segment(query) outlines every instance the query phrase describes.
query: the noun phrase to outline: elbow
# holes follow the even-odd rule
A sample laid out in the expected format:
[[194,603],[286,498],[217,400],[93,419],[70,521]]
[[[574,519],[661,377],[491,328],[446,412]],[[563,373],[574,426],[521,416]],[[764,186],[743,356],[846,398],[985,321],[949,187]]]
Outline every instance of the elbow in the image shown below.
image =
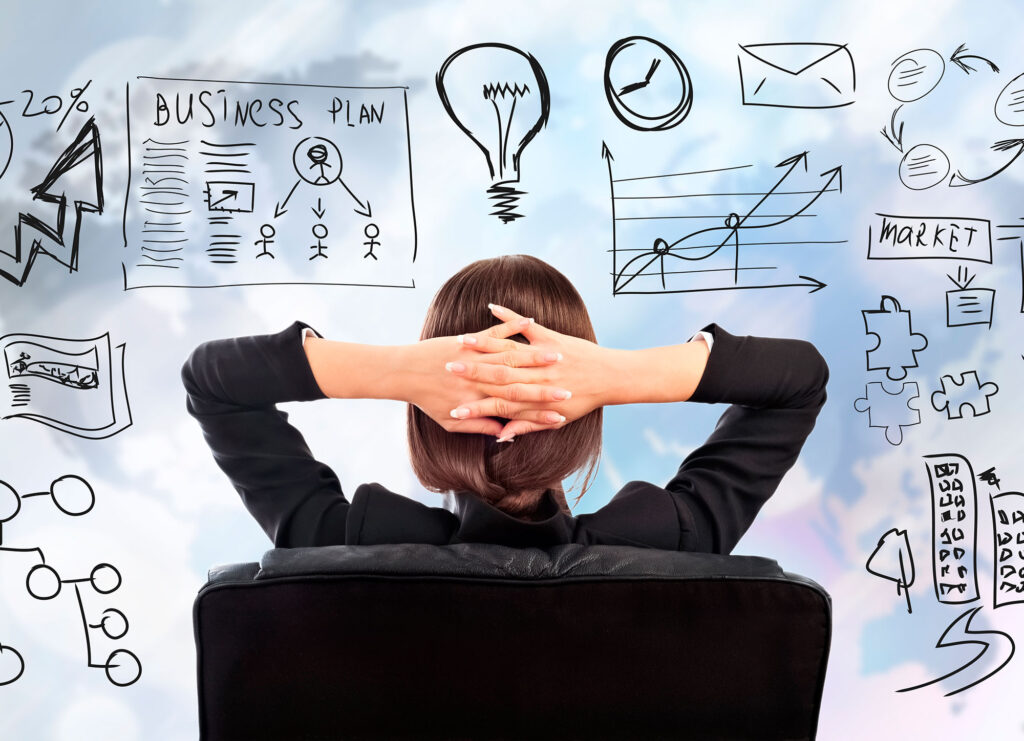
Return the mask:
[[190,400],[196,400],[213,396],[210,392],[208,379],[211,360],[209,350],[210,342],[204,342],[195,348],[181,365],[180,376],[182,384]]
[[830,375],[828,363],[815,345],[808,341],[799,340],[798,360],[799,366],[806,374],[805,391],[801,396],[801,406],[819,409],[823,406],[827,398],[827,385]]

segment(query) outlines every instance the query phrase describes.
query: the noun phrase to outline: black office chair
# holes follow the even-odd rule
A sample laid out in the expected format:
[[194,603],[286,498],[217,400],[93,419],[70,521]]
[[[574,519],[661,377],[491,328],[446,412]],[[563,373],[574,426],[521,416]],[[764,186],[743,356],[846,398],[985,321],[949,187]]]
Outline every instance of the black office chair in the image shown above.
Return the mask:
[[831,637],[831,598],[814,580],[783,571],[773,559],[700,554],[617,546],[562,545],[545,549],[478,544],[441,545],[404,544],[268,550],[260,562],[214,567],[194,603],[201,738],[207,741],[238,741],[384,738],[389,739],[812,739],[815,735]]

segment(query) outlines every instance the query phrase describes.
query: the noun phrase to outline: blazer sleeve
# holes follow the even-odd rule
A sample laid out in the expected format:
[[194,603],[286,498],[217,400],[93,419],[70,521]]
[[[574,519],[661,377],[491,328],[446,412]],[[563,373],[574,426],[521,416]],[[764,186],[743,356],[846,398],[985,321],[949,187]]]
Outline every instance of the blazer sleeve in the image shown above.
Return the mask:
[[198,421],[216,462],[232,482],[244,504],[277,547],[295,547],[344,543],[346,519],[350,505],[332,468],[314,458],[301,433],[288,422],[288,415],[274,406],[279,402],[308,401],[327,398],[318,387],[302,346],[304,330],[310,326],[298,321],[278,333],[209,341],[198,346],[185,361],[180,374],[187,393],[186,410]]
[[804,340],[731,335],[715,323],[703,328],[715,337],[704,373],[690,400],[703,403],[730,403],[707,440],[684,459],[675,476],[664,487],[673,498],[683,530],[691,529],[692,550],[729,554],[796,460],[815,423],[818,414],[827,399],[826,386],[830,372],[826,362],[814,345]]

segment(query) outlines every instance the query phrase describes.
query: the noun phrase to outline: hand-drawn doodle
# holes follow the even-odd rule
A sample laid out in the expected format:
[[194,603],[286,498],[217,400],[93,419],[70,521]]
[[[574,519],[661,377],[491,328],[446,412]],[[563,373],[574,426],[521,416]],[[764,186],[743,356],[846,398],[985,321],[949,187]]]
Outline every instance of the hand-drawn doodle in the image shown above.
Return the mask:
[[[969,609],[955,618],[942,634],[936,644],[936,649],[967,644],[976,644],[984,647],[965,664],[941,676],[923,683],[897,690],[897,692],[905,692],[914,690],[940,682],[963,672],[992,650],[991,654],[997,663],[995,668],[965,684],[961,681],[955,688],[945,693],[947,697],[969,689],[997,673],[1012,659],[1015,651],[1015,643],[1009,635],[1001,631],[993,630],[971,630],[971,624],[982,607],[980,605]],[[947,637],[961,639],[947,641]],[[985,635],[986,639],[981,639],[977,637]]]
[[993,561],[995,572],[993,583],[993,608],[1024,602],[1024,493],[1007,491],[990,497],[993,528]]
[[[67,106],[63,96],[58,94],[52,94],[35,101],[36,95],[35,90],[27,89],[20,91],[26,96],[25,103],[20,112],[20,117],[27,119],[35,118],[41,116],[55,116],[64,111],[55,129],[58,133],[74,110],[85,115],[90,109],[88,101],[84,99],[85,93],[91,84],[92,80],[87,80],[83,86],[71,89],[67,95]],[[15,102],[15,100],[0,101],[0,107]]]
[[918,144],[907,151],[901,161],[899,169],[899,174],[902,184],[911,190],[923,190],[938,185],[943,182],[950,169],[950,163],[948,158],[942,150],[932,144]]
[[8,168],[13,154],[14,144],[13,134],[9,123],[3,113],[2,108],[0,108],[0,178],[1,180]]
[[631,128],[643,131],[660,131],[675,127],[687,117],[692,106],[693,94],[689,73],[681,60],[669,47],[654,39],[642,36],[630,36],[614,43],[607,53],[604,74],[604,87],[609,106],[620,121]]
[[854,102],[853,95],[856,89],[856,73],[853,57],[845,44],[807,42],[740,44],[738,59],[742,105],[811,109],[823,109],[847,106]]
[[966,44],[961,44],[953,53],[949,60],[959,67],[964,73],[969,75],[973,71],[977,69],[964,60],[973,59],[983,62],[989,66],[992,72],[998,73],[1000,71],[997,65],[987,58],[971,54],[967,54]]
[[[901,56],[893,64],[888,86],[891,96],[901,102],[892,113],[888,128],[883,128],[881,133],[899,152],[903,153],[904,122],[896,123],[905,103],[919,100],[933,90],[942,79],[945,67],[942,56],[932,49],[917,49]],[[931,144],[919,143],[905,153],[900,163],[899,176],[904,186],[914,190],[921,190],[933,187],[944,181],[951,168],[948,157],[941,149]],[[996,142],[991,148],[995,151],[1015,151],[1010,159],[991,173],[977,178],[968,177],[958,170],[948,180],[948,187],[960,187],[977,184],[992,179],[1008,168],[1024,151],[1024,139],[1010,139]],[[995,73],[999,72],[998,66],[987,58],[969,52],[965,44],[961,44],[948,59],[967,75],[978,70],[968,60],[976,60],[985,64]],[[1001,108],[1007,108],[1001,93],[996,102],[996,117],[1001,120]],[[1010,88],[1017,90],[1021,86],[1012,81],[1003,92]],[[1010,114],[1015,103],[1010,101]],[[1016,93],[1010,92],[1010,98],[1016,97]]]
[[973,472],[969,460],[958,454],[924,455],[931,493],[933,574],[935,594],[939,603],[954,604],[968,603],[978,599],[976,551],[977,535],[977,516],[976,491]]
[[[875,213],[882,221],[877,225],[869,225],[867,258],[875,260],[892,259],[944,259],[992,263],[992,245],[991,222],[985,219],[966,217],[926,217]],[[877,227],[878,240],[873,239]]]
[[492,183],[487,192],[495,207],[491,214],[508,223],[522,217],[516,210],[520,197],[527,192],[518,189],[521,175],[521,158],[524,149],[547,122],[550,109],[550,92],[546,76],[538,61],[530,54],[503,43],[479,43],[457,50],[444,61],[435,77],[436,88],[444,109],[460,130],[474,142],[484,155]]
[[1011,151],[1016,150],[1008,161],[990,174],[975,178],[969,178],[965,176],[958,170],[951,178],[949,184],[950,187],[960,187],[975,184],[986,181],[998,175],[1012,165],[1021,155],[1024,150],[1024,139],[1011,139],[997,142],[990,147],[994,151]]
[[904,382],[898,392],[889,392],[881,382],[871,382],[866,385],[866,395],[855,400],[854,407],[859,413],[868,412],[868,427],[885,428],[885,439],[892,445],[900,445],[903,440],[903,428],[921,423],[919,408],[910,405],[913,400],[919,398],[919,388],[916,382]]
[[0,402],[0,418],[32,420],[69,434],[88,439],[102,439],[116,434],[133,424],[124,377],[124,343],[112,348],[109,333],[97,337],[78,340],[31,334],[11,334],[0,337],[10,397],[6,402]]
[[[816,215],[805,213],[824,193],[842,192],[842,166],[825,171],[805,185],[805,179],[793,174],[801,168],[808,173],[807,152],[788,158],[775,167],[786,168],[767,191],[717,192],[712,183],[698,184],[702,180],[714,180],[720,173],[744,169],[751,165],[690,172],[627,178],[613,178],[611,152],[603,142],[601,155],[607,162],[612,202],[613,234],[613,293],[678,293],[759,288],[806,287],[814,293],[827,285],[821,281],[804,275],[797,276],[803,281],[763,282],[749,275],[762,271],[777,270],[775,266],[740,266],[740,247],[764,247],[770,245],[835,244],[846,240],[807,240],[805,235],[787,237],[786,230],[776,228]],[[648,180],[686,177],[690,192],[671,195],[624,195],[621,191],[632,192],[624,183],[649,185]],[[693,214],[678,214],[677,198],[688,206],[700,198],[731,199],[737,197],[749,198],[752,202],[737,209],[706,207]],[[691,228],[680,236],[666,233],[664,223],[672,224],[675,220],[687,220]],[[754,241],[763,229],[774,228],[772,235],[782,239]],[[621,245],[623,236],[628,236],[630,244],[650,244],[648,248],[628,248]],[[666,258],[674,258],[668,264],[687,268],[682,270],[666,270]],[[637,252],[620,264],[619,252]],[[621,214],[619,209],[628,209],[628,215]]]
[[994,107],[994,112],[998,121],[1010,126],[1024,126],[1024,73],[1013,78],[1002,90],[997,97]]
[[[90,118],[72,142],[57,158],[46,175],[39,184],[31,188],[32,200],[56,205],[56,212],[51,222],[34,214],[20,213],[14,231],[13,248],[9,252],[0,241],[0,275],[18,286],[24,285],[38,254],[47,255],[73,272],[78,269],[78,258],[83,213],[103,213],[103,172],[100,135],[94,119]],[[82,165],[89,173],[89,177],[75,178],[71,175]],[[68,220],[69,205],[72,217]]]
[[[118,640],[128,632],[127,617],[119,610],[112,608],[105,609],[99,622],[95,624],[88,623],[79,584],[87,581],[98,594],[110,594],[118,589],[122,581],[120,573],[112,564],[97,564],[86,578],[62,579],[56,569],[46,563],[45,555],[41,547],[13,547],[3,545],[3,525],[11,521],[19,514],[24,500],[35,497],[48,496],[58,510],[69,516],[82,516],[91,511],[95,503],[95,494],[90,484],[80,476],[69,474],[55,479],[46,491],[20,494],[9,484],[0,480],[0,552],[36,554],[40,562],[28,571],[25,584],[29,594],[36,599],[49,600],[58,596],[64,584],[73,584],[86,641],[87,667],[104,669],[108,680],[117,686],[129,686],[141,677],[141,664],[136,654],[124,649],[114,650],[103,664],[94,663],[89,629],[99,629],[108,639]],[[22,655],[12,647],[0,645],[0,686],[14,682],[24,673],[24,661]]]
[[958,270],[956,279],[951,275],[946,275],[958,288],[946,291],[946,327],[981,325],[991,328],[994,304],[995,290],[988,288],[969,288],[975,277],[966,270],[962,265]]
[[976,370],[961,372],[959,379],[947,374],[942,376],[940,380],[942,388],[932,393],[931,404],[936,411],[945,411],[948,419],[962,419],[967,409],[971,412],[967,416],[976,417],[990,413],[990,397],[997,393],[1000,387],[993,382],[981,383]]
[[881,578],[895,582],[897,596],[904,593],[908,613],[912,613],[909,588],[914,583],[915,572],[909,540],[905,529],[892,528],[883,534],[866,562],[866,568],[868,572]]
[[943,78],[945,64],[942,55],[931,49],[917,49],[904,54],[894,61],[888,79],[888,89],[891,96],[897,100],[904,102],[910,102],[921,99],[933,90]]
[[[414,288],[410,273],[417,253],[406,86],[358,87],[140,77],[126,89],[130,170],[125,204],[123,277],[125,290],[154,286],[199,287],[265,284],[319,284]],[[377,234],[376,253],[367,256],[364,247],[367,229]],[[308,253],[310,233],[316,243]]]
[[897,381],[906,377],[908,368],[918,367],[916,353],[926,349],[928,342],[925,335],[913,332],[910,311],[902,309],[897,299],[890,296],[882,296],[879,309],[861,310],[867,336],[875,335],[877,341],[873,347],[867,350],[867,370],[885,370],[888,379]]
[[134,653],[125,649],[117,649],[111,652],[104,663],[96,663],[93,658],[89,629],[99,629],[107,639],[118,640],[128,633],[129,625],[126,617],[119,609],[106,608],[97,624],[88,623],[79,583],[88,582],[95,592],[106,595],[116,591],[123,582],[120,573],[113,565],[105,563],[97,564],[91,571],[88,577],[67,579],[62,579],[58,571],[44,562],[32,567],[26,579],[26,587],[32,597],[41,600],[49,600],[58,596],[64,584],[73,585],[86,640],[87,664],[88,668],[103,668],[109,682],[121,688],[133,684],[141,677],[141,663]]
[[993,466],[978,474],[977,479],[986,483],[990,486],[999,490],[1000,484],[1000,480],[997,475],[994,466]]

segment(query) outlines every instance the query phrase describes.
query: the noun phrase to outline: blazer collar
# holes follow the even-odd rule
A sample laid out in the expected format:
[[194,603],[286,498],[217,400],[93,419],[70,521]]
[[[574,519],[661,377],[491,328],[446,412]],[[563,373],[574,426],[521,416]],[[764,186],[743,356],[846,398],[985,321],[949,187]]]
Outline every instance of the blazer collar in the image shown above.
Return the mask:
[[484,500],[477,494],[467,491],[454,491],[456,513],[460,520],[460,524],[452,539],[452,543],[465,542],[482,542],[495,543],[517,547],[543,547],[573,542],[574,517],[561,511],[552,491],[548,489],[541,496],[538,509],[539,519],[531,521],[520,519],[505,512]]

